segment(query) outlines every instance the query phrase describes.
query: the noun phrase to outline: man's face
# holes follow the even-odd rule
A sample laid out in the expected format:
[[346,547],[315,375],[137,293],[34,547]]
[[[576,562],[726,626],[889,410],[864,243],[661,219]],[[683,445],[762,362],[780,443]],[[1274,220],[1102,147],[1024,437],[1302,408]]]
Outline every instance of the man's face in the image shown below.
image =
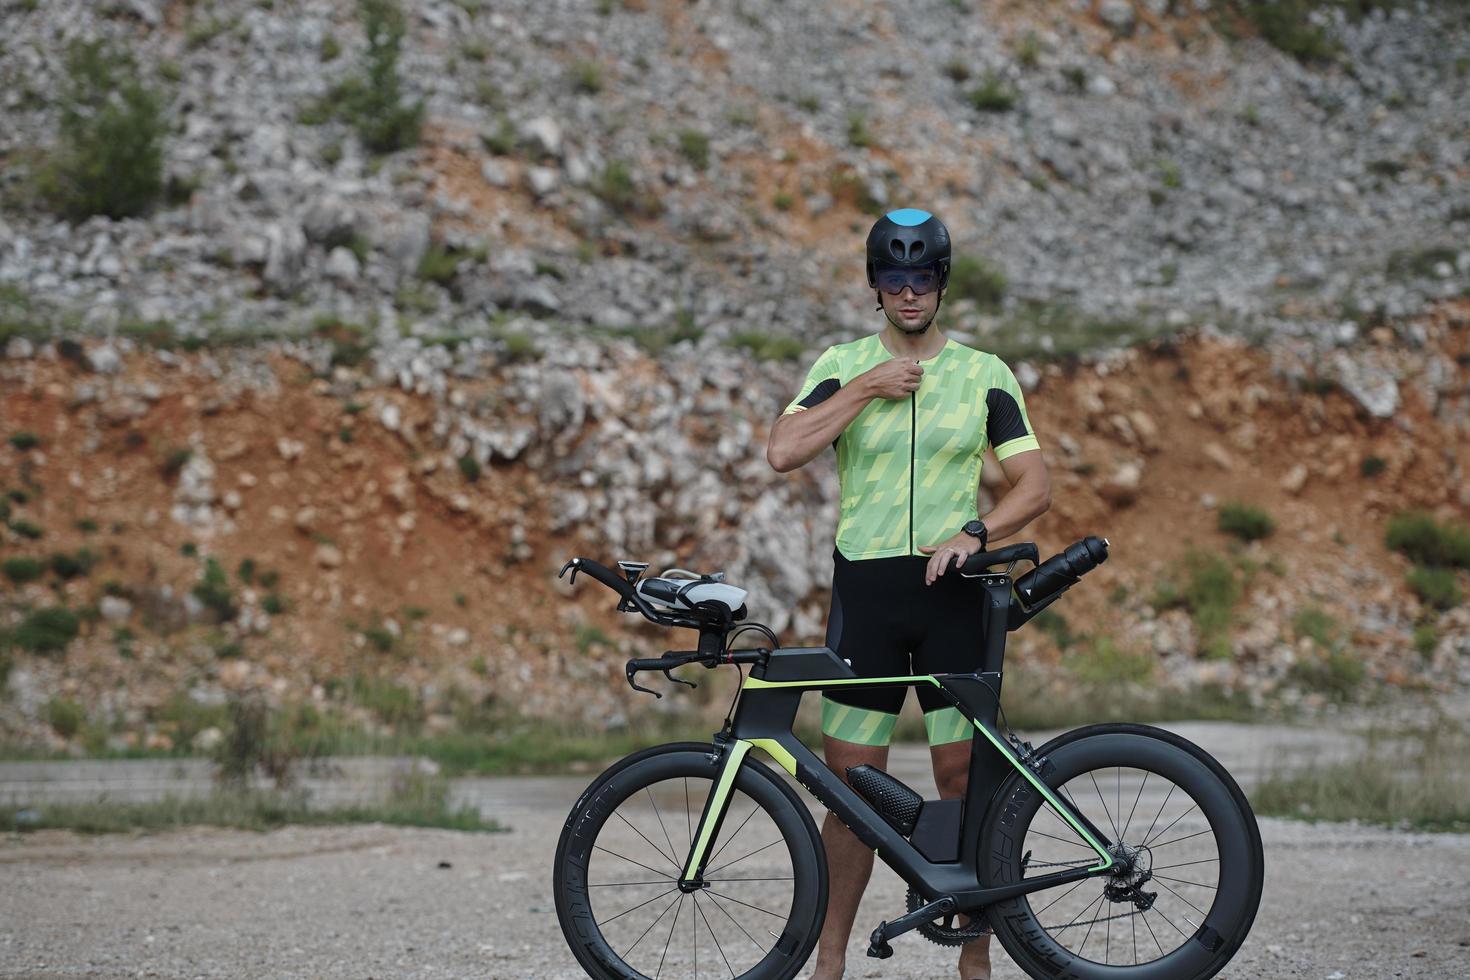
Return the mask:
[[[927,328],[937,312],[940,296],[937,286],[937,271],[932,274],[932,282],[936,284],[921,295],[914,292],[913,284],[905,283],[897,294],[888,291],[884,286],[894,284],[885,282],[884,269],[878,271],[879,291],[884,312],[891,323],[904,333],[921,333]],[[903,270],[910,273],[918,273],[923,270]]]

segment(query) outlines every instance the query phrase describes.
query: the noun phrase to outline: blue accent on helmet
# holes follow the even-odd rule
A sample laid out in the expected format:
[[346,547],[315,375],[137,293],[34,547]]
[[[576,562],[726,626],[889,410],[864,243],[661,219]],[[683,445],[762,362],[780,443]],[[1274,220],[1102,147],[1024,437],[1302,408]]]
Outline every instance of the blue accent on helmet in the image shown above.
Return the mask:
[[930,213],[919,209],[909,208],[904,208],[888,212],[885,216],[896,224],[907,227],[918,226],[933,217]]

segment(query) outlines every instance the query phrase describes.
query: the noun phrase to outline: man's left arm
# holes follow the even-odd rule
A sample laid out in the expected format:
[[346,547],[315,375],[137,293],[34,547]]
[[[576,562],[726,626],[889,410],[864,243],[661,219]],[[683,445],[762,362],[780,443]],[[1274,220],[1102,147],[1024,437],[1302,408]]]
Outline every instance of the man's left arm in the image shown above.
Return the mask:
[[[1011,486],[992,510],[981,516],[987,532],[986,547],[1019,531],[1050,507],[1051,497],[1049,472],[1040,450],[1034,449],[1010,455],[999,462]],[[926,568],[926,584],[930,584],[950,566],[981,550],[980,539],[961,532],[941,544],[919,549],[931,556]]]

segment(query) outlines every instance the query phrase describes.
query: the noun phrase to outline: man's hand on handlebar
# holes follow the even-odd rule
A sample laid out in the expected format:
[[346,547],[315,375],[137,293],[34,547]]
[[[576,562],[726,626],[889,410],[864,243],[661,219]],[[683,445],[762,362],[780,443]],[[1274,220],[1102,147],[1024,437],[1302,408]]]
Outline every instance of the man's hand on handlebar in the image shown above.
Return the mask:
[[920,552],[932,555],[925,569],[925,584],[930,585],[947,570],[960,567],[965,560],[981,550],[981,539],[961,532],[939,544],[919,547]]

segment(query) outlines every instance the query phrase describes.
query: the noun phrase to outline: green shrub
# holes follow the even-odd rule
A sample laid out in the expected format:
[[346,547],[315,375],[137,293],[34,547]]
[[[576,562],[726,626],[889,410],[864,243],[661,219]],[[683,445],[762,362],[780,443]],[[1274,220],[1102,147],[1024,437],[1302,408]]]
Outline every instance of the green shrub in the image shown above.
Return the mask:
[[1423,603],[1437,610],[1447,610],[1459,605],[1463,598],[1456,579],[1456,572],[1452,569],[1417,566],[1408,573],[1407,582],[1410,589]]
[[77,221],[98,213],[117,219],[143,214],[157,201],[163,189],[163,142],[167,129],[162,98],[142,83],[139,69],[129,54],[114,52],[103,39],[90,42],[74,41],[67,53],[65,68],[68,81],[61,101],[59,141],[46,158],[38,175],[38,191],[60,214]]
[[80,618],[76,613],[64,607],[56,606],[33,611],[27,615],[11,633],[10,638],[14,644],[32,653],[48,653],[61,651],[79,634]]
[[1318,607],[1308,606],[1299,610],[1293,618],[1293,628],[1297,636],[1310,638],[1324,650],[1330,650],[1337,647],[1337,636],[1338,624],[1328,613]]
[[2,568],[5,576],[17,585],[35,581],[42,577],[45,567],[42,562],[34,558],[26,557],[12,557],[4,560]]
[[415,145],[419,140],[425,114],[423,101],[405,102],[398,63],[407,26],[403,12],[395,0],[359,0],[359,9],[368,43],[357,75],[336,88],[326,100],[309,110],[319,123],[336,113],[352,124],[364,146],[374,153],[389,153]]
[[1209,657],[1227,660],[1231,654],[1229,631],[1233,623],[1233,610],[1243,591],[1236,569],[1224,557],[1208,552],[1191,549],[1173,572],[1171,578],[1160,585],[1152,603],[1159,609],[1184,608],[1189,612],[1199,632],[1201,648]]
[[1418,278],[1435,278],[1435,268],[1442,263],[1453,266],[1457,257],[1456,249],[1446,246],[1425,246],[1414,248],[1397,250],[1391,253],[1387,262],[1386,271],[1389,276],[1397,279]]
[[1305,64],[1332,61],[1340,48],[1323,28],[1313,23],[1310,18],[1312,8],[1320,4],[1315,0],[1236,0],[1230,6],[1248,21],[1268,43]]
[[97,555],[89,549],[82,549],[73,554],[61,553],[55,553],[50,556],[49,565],[53,573],[63,580],[67,580],[89,574],[97,561]]
[[710,160],[710,141],[708,135],[701,131],[693,129],[684,129],[678,133],[678,142],[680,153],[693,165],[702,171],[707,168]]
[[424,254],[418,266],[418,276],[422,279],[447,286],[453,281],[457,273],[459,263],[463,257],[457,250],[448,249],[440,245],[432,245]]
[[40,445],[40,439],[35,433],[25,430],[14,432],[9,438],[9,443],[18,450],[25,451],[35,448]]
[[1027,31],[1016,46],[1015,52],[1018,63],[1027,68],[1035,68],[1039,63],[1041,48],[1039,36],[1033,31]]
[[1063,614],[1053,608],[1048,608],[1043,610],[1032,620],[1038,630],[1051,637],[1060,651],[1065,651],[1083,638],[1072,631],[1069,623]]
[[598,63],[590,61],[580,61],[574,65],[571,72],[572,88],[575,93],[596,95],[603,90],[602,69]]
[[289,609],[285,599],[275,592],[270,592],[262,599],[261,604],[262,609],[267,613],[271,615],[279,615],[284,614]]
[[221,621],[227,621],[233,619],[237,611],[235,598],[229,586],[228,577],[221,564],[214,558],[207,558],[201,577],[191,590],[192,594]]
[[253,558],[246,557],[242,559],[237,568],[237,577],[243,583],[248,585],[253,583],[256,575],[256,564]]
[[613,641],[600,627],[585,624],[577,627],[575,639],[575,644],[578,652],[584,656],[588,654],[594,645],[611,646]]
[[970,299],[983,308],[997,308],[1003,299],[1007,286],[1007,279],[1002,271],[978,256],[965,255],[952,262],[947,289],[948,295],[956,299]]
[[1012,87],[1006,85],[1000,77],[992,72],[984,76],[979,87],[969,93],[968,99],[972,107],[982,112],[1005,112],[1013,109],[1018,99],[1018,92]]
[[806,350],[806,343],[800,339],[785,335],[768,334],[760,331],[743,331],[732,336],[729,340],[730,347],[747,351],[761,360],[780,360],[789,361],[797,359]]
[[468,453],[458,459],[458,467],[464,478],[470,482],[477,482],[482,473],[482,467],[478,460],[472,455]]
[[1263,539],[1272,534],[1275,528],[1275,523],[1268,513],[1259,508],[1241,503],[1227,502],[1220,507],[1218,515],[1218,526],[1221,531],[1234,536],[1244,541],[1253,541]]
[[22,537],[34,540],[38,539],[43,536],[43,531],[38,525],[23,519],[17,519],[10,522],[8,526],[14,532]]
[[1148,655],[1124,650],[1108,637],[1098,637],[1087,647],[1075,654],[1063,658],[1063,663],[1081,682],[1103,686],[1123,683],[1146,684],[1152,680],[1156,664],[1156,659]]
[[351,689],[351,695],[354,702],[372,712],[383,722],[389,725],[415,727],[424,717],[424,708],[417,695],[408,688],[383,678],[359,676],[354,678]]
[[77,734],[85,721],[85,712],[81,705],[68,699],[57,697],[48,702],[46,706],[46,719],[57,734],[68,739]]
[[322,38],[319,48],[319,57],[322,62],[331,62],[341,55],[341,45],[333,34],[325,34]]
[[380,625],[375,625],[364,628],[361,633],[365,640],[377,651],[381,653],[391,652],[396,643],[396,637],[391,631]]
[[850,145],[860,148],[870,147],[873,143],[873,137],[868,128],[865,114],[857,110],[849,112],[847,134]]
[[627,163],[619,159],[610,160],[595,182],[593,189],[599,198],[614,212],[627,216],[653,216],[661,210],[661,205],[657,198],[639,190],[635,184]]
[[1436,625],[1432,623],[1420,623],[1413,629],[1413,644],[1415,649],[1422,657],[1427,658],[1432,655],[1439,641],[1439,634]]
[[1358,658],[1347,650],[1334,647],[1328,649],[1316,648],[1312,654],[1301,657],[1290,666],[1287,675],[1288,680],[1305,689],[1323,693],[1335,700],[1348,700],[1362,684],[1366,674],[1365,666]]
[[1390,518],[1386,538],[1387,547],[1404,555],[1417,563],[1433,567],[1453,567],[1470,569],[1470,529],[1461,524],[1451,523],[1440,524],[1431,514],[1421,511],[1407,511]]
[[778,191],[773,195],[772,204],[776,210],[784,212],[790,211],[794,205],[794,199],[793,195],[785,191]]
[[1384,472],[1387,466],[1387,462],[1378,456],[1370,455],[1363,458],[1360,464],[1360,472],[1363,477],[1368,478],[1373,478]]
[[867,181],[854,171],[840,168],[832,171],[828,178],[828,189],[835,199],[849,201],[859,210],[866,214],[875,215],[883,213],[884,207],[876,198]]

